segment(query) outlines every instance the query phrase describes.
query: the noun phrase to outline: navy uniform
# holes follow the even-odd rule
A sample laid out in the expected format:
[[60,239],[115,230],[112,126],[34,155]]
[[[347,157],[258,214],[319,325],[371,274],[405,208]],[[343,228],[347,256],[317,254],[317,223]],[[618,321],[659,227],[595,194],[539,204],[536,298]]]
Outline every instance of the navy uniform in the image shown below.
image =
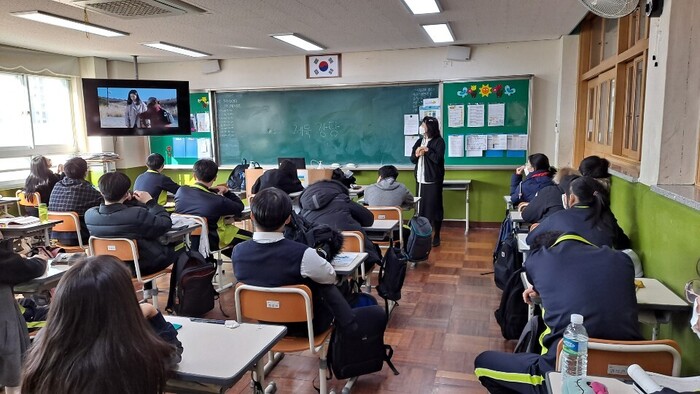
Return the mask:
[[[546,328],[540,339],[543,351],[541,355],[530,353],[508,353],[492,351],[482,352],[475,360],[475,374],[490,392],[546,393],[544,373],[555,370],[556,348],[573,313],[584,315],[584,324],[590,338],[625,340],[642,340],[638,325],[633,263],[627,255],[606,246],[598,247],[577,235],[567,234],[562,236],[549,248],[540,248],[531,253],[527,261],[527,275],[542,300],[542,316]],[[602,299],[606,302],[595,302]]]
[[136,177],[134,184],[134,190],[144,191],[147,192],[157,201],[158,205],[164,205],[167,201],[167,192],[175,194],[180,186],[174,182],[171,178],[156,171],[150,169]]

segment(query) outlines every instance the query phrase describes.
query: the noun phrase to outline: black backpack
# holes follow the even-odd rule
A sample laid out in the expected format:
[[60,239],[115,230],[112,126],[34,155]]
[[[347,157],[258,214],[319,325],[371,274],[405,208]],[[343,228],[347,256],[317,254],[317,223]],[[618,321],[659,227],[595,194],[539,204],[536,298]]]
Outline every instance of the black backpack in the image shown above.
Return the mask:
[[250,165],[247,160],[244,158],[241,164],[236,165],[229,175],[227,182],[227,187],[233,191],[244,191],[246,188],[245,170],[249,168],[252,164],[252,168],[258,169],[262,167],[256,162],[251,160]]
[[328,225],[309,222],[301,216],[292,211],[290,223],[285,226],[284,233],[284,237],[291,240],[302,243],[316,250],[319,255],[330,262],[341,251],[343,243],[343,234],[335,230]]
[[423,261],[428,259],[432,246],[432,241],[431,237],[432,233],[432,226],[427,218],[419,216],[415,216],[409,221],[410,233],[405,245],[405,252],[409,261]]
[[494,313],[496,320],[500,327],[502,334],[505,339],[519,339],[528,321],[528,305],[522,300],[522,294],[525,289],[521,279],[521,273],[525,270],[521,268],[514,272],[508,280],[505,287],[504,287],[499,307]]
[[503,290],[511,276],[514,272],[521,268],[523,263],[521,254],[518,248],[518,241],[516,233],[510,233],[505,239],[498,244],[494,258],[494,281],[497,287]]
[[337,327],[333,332],[331,336],[328,360],[331,370],[335,375],[337,379],[345,379],[380,371],[385,361],[396,375],[400,374],[391,361],[393,350],[390,345],[384,344],[384,334],[387,322],[387,318],[381,307],[375,305],[354,309],[356,323],[343,328]]
[[215,299],[219,297],[212,284],[212,280],[216,272],[215,266],[210,262],[206,261],[204,257],[198,252],[193,250],[186,250],[179,257],[174,266],[174,271],[171,275],[171,284],[167,310],[181,316],[191,316],[196,317],[201,316],[208,312],[214,308]]
[[401,291],[405,278],[407,266],[407,262],[400,252],[390,246],[386,251],[381,263],[378,279],[378,284],[376,288],[378,295],[384,299],[387,313],[389,313],[388,300],[397,301],[401,299]]
[[539,341],[539,337],[545,329],[545,325],[541,315],[540,307],[535,307],[535,312],[531,319],[527,322],[525,327],[522,332],[514,349],[513,353],[530,353],[541,354],[542,347]]

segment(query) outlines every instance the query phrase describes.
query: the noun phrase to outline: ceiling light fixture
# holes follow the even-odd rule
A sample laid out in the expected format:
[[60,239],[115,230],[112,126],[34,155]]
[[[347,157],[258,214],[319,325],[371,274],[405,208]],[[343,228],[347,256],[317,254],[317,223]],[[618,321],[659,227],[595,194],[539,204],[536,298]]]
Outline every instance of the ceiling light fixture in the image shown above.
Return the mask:
[[206,53],[175,45],[158,41],[160,42],[152,42],[142,43],[142,45],[166,51],[172,52],[183,55],[193,57],[204,57],[211,56],[211,54]]
[[274,34],[270,36],[284,42],[302,49],[306,51],[320,51],[324,49],[320,46],[294,33],[289,33],[285,34]]
[[129,33],[107,28],[89,23],[56,15],[41,11],[35,10],[33,11],[12,12],[11,15],[22,18],[66,28],[72,29],[88,33],[95,34],[107,37],[129,36]]
[[414,15],[427,14],[440,13],[441,11],[439,5],[436,0],[402,0],[403,2],[409,9]]
[[444,23],[440,24],[422,25],[422,26],[434,43],[439,43],[454,42],[454,37],[448,24]]

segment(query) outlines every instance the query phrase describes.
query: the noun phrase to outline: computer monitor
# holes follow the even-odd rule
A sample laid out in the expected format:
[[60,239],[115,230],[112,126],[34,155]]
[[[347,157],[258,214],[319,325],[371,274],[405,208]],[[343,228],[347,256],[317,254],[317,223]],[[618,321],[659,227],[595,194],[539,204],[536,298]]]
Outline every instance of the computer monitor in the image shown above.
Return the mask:
[[288,160],[292,162],[295,166],[297,170],[306,168],[305,158],[301,157],[299,158],[278,158],[278,166],[280,165],[283,160]]

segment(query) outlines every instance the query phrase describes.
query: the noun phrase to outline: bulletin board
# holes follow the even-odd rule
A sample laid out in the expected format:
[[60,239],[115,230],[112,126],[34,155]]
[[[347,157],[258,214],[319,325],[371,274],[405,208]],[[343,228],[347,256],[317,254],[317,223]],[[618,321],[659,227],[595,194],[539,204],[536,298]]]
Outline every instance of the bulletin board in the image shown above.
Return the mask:
[[510,78],[478,79],[473,80],[444,82],[442,101],[442,126],[446,147],[445,164],[454,166],[469,165],[520,165],[525,162],[529,146],[532,76]]
[[190,128],[193,133],[189,136],[182,135],[176,136],[154,136],[150,137],[150,147],[152,153],[160,153],[165,159],[165,165],[189,165],[194,164],[199,158],[213,158],[212,147],[212,126],[210,114],[210,105],[208,93],[190,93]]

